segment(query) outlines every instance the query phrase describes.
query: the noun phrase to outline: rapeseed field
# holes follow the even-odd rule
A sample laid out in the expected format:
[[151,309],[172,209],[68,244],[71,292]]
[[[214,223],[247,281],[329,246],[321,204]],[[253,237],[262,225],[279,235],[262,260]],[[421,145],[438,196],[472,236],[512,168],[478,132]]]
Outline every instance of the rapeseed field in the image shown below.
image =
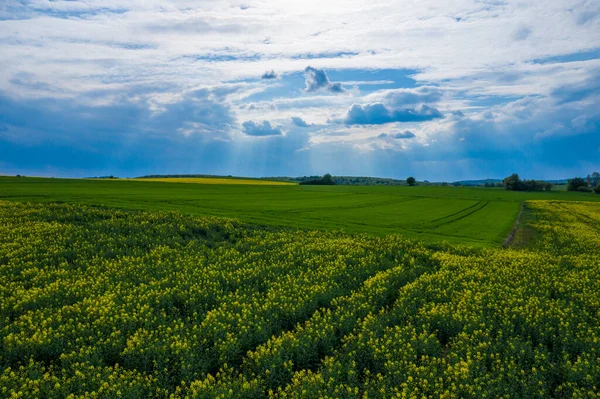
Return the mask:
[[403,398],[512,398],[597,397],[600,384],[600,294],[600,204],[584,202],[529,201],[527,227],[536,231],[522,249],[480,249],[446,244],[429,245],[394,235],[381,237],[333,232],[262,228],[225,218],[189,216],[178,212],[128,211],[79,205],[0,203],[0,396],[10,398]]

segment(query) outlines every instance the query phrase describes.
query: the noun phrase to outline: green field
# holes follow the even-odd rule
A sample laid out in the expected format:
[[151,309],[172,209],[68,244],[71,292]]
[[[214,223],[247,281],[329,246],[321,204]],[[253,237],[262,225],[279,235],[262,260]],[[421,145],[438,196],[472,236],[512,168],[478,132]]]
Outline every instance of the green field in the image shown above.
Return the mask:
[[352,233],[366,233],[378,235],[399,234],[429,242],[446,242],[478,246],[496,246],[502,243],[516,220],[522,201],[535,199],[575,200],[598,201],[600,196],[591,194],[562,192],[538,193],[508,192],[501,189],[454,187],[398,187],[263,185],[197,184],[120,180],[92,180],[1,177],[0,182],[0,200],[35,202],[54,202],[75,203],[129,209],[180,211],[187,214],[231,217],[251,224],[295,228],[337,230]]

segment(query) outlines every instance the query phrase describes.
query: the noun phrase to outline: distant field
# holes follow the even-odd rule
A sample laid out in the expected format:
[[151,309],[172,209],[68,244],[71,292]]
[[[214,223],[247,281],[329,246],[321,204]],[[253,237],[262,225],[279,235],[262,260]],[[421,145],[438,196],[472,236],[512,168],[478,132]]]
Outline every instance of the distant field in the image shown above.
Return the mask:
[[529,193],[509,192],[499,189],[456,187],[305,186],[285,184],[274,185],[220,184],[186,184],[153,181],[53,179],[2,177],[0,181],[0,199],[25,202],[53,202],[78,203],[128,209],[161,210],[180,211],[187,214],[232,217],[251,224],[308,229],[339,230],[351,233],[365,233],[377,235],[398,234],[428,242],[446,242],[478,246],[499,246],[513,226],[523,200],[599,201],[600,196],[586,193],[552,192]]
[[179,183],[206,184],[242,185],[293,185],[298,184],[288,182],[253,179],[225,178],[138,178],[136,179],[127,179],[127,181],[146,182],[156,182]]

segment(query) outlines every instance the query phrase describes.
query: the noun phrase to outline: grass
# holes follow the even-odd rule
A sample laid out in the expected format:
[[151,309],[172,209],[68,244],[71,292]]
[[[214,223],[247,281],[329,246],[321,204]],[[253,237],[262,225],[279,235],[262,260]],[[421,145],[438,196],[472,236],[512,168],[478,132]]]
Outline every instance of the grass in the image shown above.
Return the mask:
[[533,211],[530,204],[525,203],[523,209],[519,226],[515,229],[512,241],[508,243],[510,247],[517,249],[524,249],[530,247],[531,243],[540,239],[540,232],[534,227],[539,221],[539,215]]
[[[518,214],[521,202],[528,200],[599,201],[600,195],[582,193],[556,192],[525,193],[483,188],[448,187],[306,186],[285,184],[279,185],[217,184],[189,184],[169,181],[129,180],[90,180],[0,177],[0,199],[24,202],[55,202],[74,203],[130,209],[180,211],[192,215],[207,215],[231,217],[252,224],[269,226],[343,231],[351,233],[366,233],[375,235],[398,234],[432,243],[446,241],[450,243],[485,247],[500,246],[511,229]],[[228,184],[233,179],[224,179]]]

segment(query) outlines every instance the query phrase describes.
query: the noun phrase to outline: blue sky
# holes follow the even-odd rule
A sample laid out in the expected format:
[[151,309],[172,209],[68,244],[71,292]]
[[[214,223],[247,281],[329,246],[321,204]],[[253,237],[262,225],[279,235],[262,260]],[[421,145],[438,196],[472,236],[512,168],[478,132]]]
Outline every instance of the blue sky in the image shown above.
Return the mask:
[[527,178],[565,178],[600,170],[600,3],[596,0],[503,0],[457,0],[450,3],[431,0],[412,0],[380,2],[347,0],[289,2],[270,0],[224,1],[159,0],[139,1],[91,0],[80,1],[14,0],[0,6],[0,174],[78,177],[103,175],[134,176],[149,174],[196,173],[256,176],[332,174],[405,178],[409,175],[433,181],[503,177],[515,171]]

